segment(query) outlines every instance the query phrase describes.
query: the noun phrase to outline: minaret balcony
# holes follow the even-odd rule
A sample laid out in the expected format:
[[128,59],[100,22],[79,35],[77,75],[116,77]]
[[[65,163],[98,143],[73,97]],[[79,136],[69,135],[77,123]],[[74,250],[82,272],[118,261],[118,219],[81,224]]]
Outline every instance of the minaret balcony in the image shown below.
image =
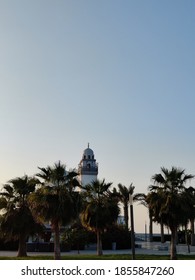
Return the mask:
[[78,170],[79,174],[97,174],[98,172],[98,167],[96,166],[92,166],[88,167],[90,166],[82,167],[84,166],[79,166]]

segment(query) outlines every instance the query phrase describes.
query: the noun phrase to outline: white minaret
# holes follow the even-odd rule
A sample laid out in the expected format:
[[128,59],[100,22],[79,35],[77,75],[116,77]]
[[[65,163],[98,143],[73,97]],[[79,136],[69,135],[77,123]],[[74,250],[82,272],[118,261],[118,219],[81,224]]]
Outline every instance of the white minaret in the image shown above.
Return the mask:
[[78,178],[81,185],[84,186],[91,183],[93,181],[97,180],[98,170],[98,164],[96,163],[96,159],[95,159],[93,150],[89,148],[89,144],[88,142],[88,147],[84,150],[83,155],[78,167],[78,171],[79,175]]

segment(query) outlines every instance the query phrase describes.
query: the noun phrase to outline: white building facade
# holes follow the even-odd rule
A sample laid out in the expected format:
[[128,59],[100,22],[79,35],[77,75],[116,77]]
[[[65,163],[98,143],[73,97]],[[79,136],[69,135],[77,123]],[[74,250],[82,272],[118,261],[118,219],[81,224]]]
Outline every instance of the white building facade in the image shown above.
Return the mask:
[[89,147],[89,143],[88,146],[83,152],[82,158],[78,166],[78,178],[80,183],[83,187],[87,185],[88,184],[92,183],[92,181],[96,181],[97,180],[98,170],[98,165],[96,162],[96,161],[93,150],[90,148]]

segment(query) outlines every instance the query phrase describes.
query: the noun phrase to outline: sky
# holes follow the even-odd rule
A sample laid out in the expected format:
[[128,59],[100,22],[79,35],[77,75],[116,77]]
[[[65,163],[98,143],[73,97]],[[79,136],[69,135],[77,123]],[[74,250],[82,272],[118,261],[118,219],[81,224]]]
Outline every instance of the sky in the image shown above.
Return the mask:
[[[132,182],[135,187],[135,193],[147,193],[153,175],[160,172],[162,166],[169,168],[173,166],[184,168],[187,174],[195,174],[195,133],[194,126],[195,112],[194,108],[195,100],[195,1],[191,0],[121,0],[35,0],[31,1],[21,0],[0,0],[0,182],[1,186],[11,179],[26,174],[31,176],[38,172],[38,166],[43,167],[53,164],[59,160],[69,168],[77,168],[83,152],[89,142],[99,166],[98,179],[105,178],[106,182],[113,182],[113,187],[117,187],[119,182],[128,187]],[[148,210],[140,205],[134,205],[135,232],[143,232],[148,224]],[[159,232],[159,227],[155,225],[155,231]]]

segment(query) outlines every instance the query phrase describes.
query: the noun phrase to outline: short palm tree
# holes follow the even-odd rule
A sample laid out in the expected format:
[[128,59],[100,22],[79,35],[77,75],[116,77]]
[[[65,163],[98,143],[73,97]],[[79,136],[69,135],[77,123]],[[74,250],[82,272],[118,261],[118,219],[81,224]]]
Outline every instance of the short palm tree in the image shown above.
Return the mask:
[[169,227],[171,232],[171,250],[170,255],[171,259],[177,259],[176,245],[177,239],[177,230],[180,224],[183,224],[185,218],[186,220],[187,213],[186,208],[187,210],[186,200],[183,195],[186,188],[185,187],[186,182],[195,177],[191,174],[187,175],[185,174],[185,170],[178,168],[174,167],[170,170],[163,167],[161,169],[161,173],[155,174],[152,178],[154,185],[149,187],[150,193],[147,197],[147,202],[152,213],[154,220],[165,225]]
[[51,228],[54,234],[54,259],[61,259],[60,244],[60,229],[61,225],[67,225],[78,215],[79,207],[79,196],[78,192],[75,192],[75,187],[79,185],[78,181],[76,179],[77,173],[73,171],[67,172],[65,166],[59,162],[54,164],[54,166],[49,166],[45,168],[39,168],[41,172],[35,175],[40,178],[40,187],[31,195],[30,200],[30,204],[33,211],[35,215],[39,216],[42,222],[48,222],[51,224]]
[[84,194],[85,198],[85,202],[83,210],[81,213],[81,221],[84,227],[91,231],[95,232],[97,237],[97,255],[103,255],[102,248],[102,233],[109,227],[116,222],[119,214],[118,199],[114,199],[109,189],[112,183],[105,183],[105,180],[99,181],[101,180],[97,180],[85,186],[85,190]]
[[28,203],[28,198],[30,194],[34,192],[37,181],[35,178],[31,178],[26,175],[24,177],[20,177],[12,179],[8,183],[4,185],[3,190],[0,194],[0,209],[3,210],[1,217],[1,221],[0,228],[3,234],[4,238],[8,240],[13,239],[20,241],[19,242],[18,252],[17,257],[23,257],[27,256],[26,247],[26,242],[28,235],[35,233],[41,230],[41,225],[37,223],[30,210]]

